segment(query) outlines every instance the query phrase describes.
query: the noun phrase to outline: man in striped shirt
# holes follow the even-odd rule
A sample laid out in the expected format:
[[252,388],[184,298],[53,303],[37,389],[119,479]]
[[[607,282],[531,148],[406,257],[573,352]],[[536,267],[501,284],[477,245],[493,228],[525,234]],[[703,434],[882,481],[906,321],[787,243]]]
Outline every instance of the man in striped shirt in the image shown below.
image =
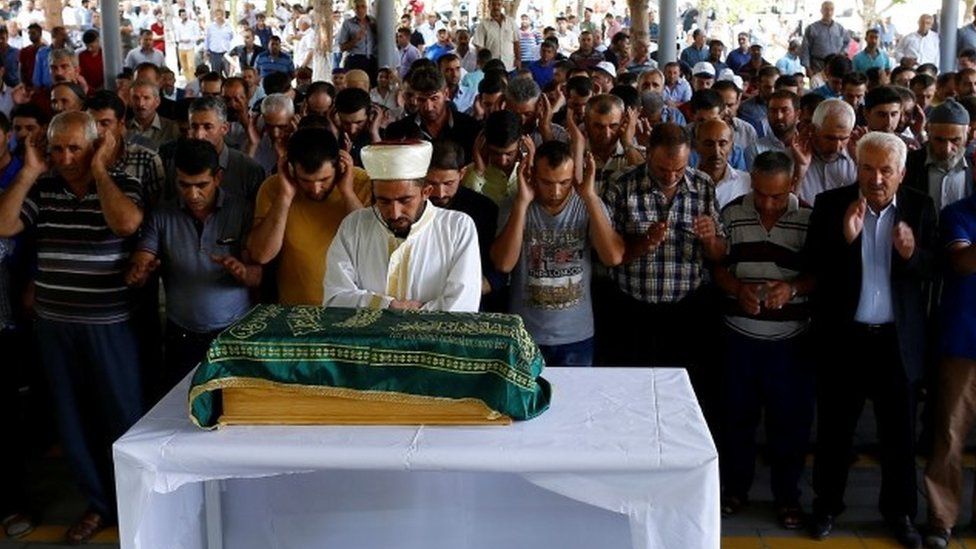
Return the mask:
[[735,514],[748,497],[755,463],[755,431],[764,408],[768,420],[766,430],[772,466],[771,482],[779,523],[786,529],[800,528],[802,520],[798,487],[813,415],[814,381],[811,365],[806,360],[806,332],[810,317],[805,295],[811,288],[810,277],[802,273],[801,251],[805,243],[811,208],[804,206],[792,192],[793,161],[785,152],[769,151],[757,155],[751,173],[752,191],[732,201],[722,212],[722,222],[728,233],[729,252],[722,264],[714,268],[715,280],[725,295],[725,340],[722,408],[721,471],[724,488],[722,510],[726,516]]
[[36,235],[36,326],[41,362],[49,380],[65,454],[90,505],[84,516],[66,532],[68,543],[83,543],[115,518],[115,506],[110,444],[132,425],[142,413],[141,387],[135,337],[129,323],[131,300],[123,278],[134,236],[143,219],[140,181],[108,168],[115,145],[115,135],[108,131],[96,146],[97,128],[93,118],[85,112],[60,113],[51,121],[47,134],[52,172],[48,174],[43,155],[33,143],[27,147],[23,168],[7,191],[0,195],[0,237],[10,237],[32,227]]

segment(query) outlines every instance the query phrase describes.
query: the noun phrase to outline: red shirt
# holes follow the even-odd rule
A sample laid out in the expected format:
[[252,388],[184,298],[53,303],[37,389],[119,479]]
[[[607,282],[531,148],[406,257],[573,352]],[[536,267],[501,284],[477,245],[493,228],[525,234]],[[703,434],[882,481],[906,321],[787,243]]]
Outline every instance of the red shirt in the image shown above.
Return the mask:
[[[155,35],[164,35],[164,29],[163,25],[157,22],[152,24],[150,28],[151,32]],[[161,40],[153,40],[153,48],[159,51],[165,55],[165,39]]]
[[21,81],[27,86],[31,86],[33,81],[33,73],[36,61],[36,55],[39,48],[32,44],[21,49],[19,55],[20,71]]
[[82,76],[89,85],[89,93],[102,89],[105,82],[102,50],[100,49],[94,54],[86,49],[78,54],[79,71]]

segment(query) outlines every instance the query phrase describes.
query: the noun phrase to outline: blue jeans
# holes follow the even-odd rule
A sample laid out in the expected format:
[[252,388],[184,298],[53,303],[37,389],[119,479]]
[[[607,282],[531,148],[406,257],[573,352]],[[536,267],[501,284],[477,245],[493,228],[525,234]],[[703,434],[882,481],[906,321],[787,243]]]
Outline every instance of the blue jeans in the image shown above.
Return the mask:
[[593,365],[594,343],[593,337],[580,341],[566,344],[545,346],[541,344],[539,347],[547,366],[585,367],[589,367]]
[[141,378],[135,336],[128,321],[106,325],[90,325],[39,319],[35,325],[41,362],[49,383],[64,451],[76,480],[95,511],[109,518],[116,517],[115,495],[111,448],[113,442],[138,420],[143,411]]

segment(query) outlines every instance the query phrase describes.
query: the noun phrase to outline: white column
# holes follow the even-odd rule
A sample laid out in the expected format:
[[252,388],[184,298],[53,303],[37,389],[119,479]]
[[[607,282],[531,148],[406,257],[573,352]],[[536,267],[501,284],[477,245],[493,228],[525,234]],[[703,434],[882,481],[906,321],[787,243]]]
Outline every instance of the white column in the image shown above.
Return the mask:
[[112,0],[100,0],[100,7],[102,24],[100,37],[101,41],[106,89],[116,90],[116,75],[121,72],[123,66],[120,25],[119,2]]
[[677,43],[677,29],[679,24],[677,8],[677,0],[660,0],[659,21],[659,25],[660,29],[658,43],[658,64],[663,69],[664,64],[670,62],[677,60],[676,41]]
[[396,67],[399,63],[396,46],[396,26],[398,19],[396,11],[395,0],[376,0],[375,9],[377,24],[377,54],[379,67]]
[[940,54],[940,72],[954,71],[956,67],[957,43],[957,30],[959,26],[959,5],[957,0],[942,0],[942,6],[939,24]]

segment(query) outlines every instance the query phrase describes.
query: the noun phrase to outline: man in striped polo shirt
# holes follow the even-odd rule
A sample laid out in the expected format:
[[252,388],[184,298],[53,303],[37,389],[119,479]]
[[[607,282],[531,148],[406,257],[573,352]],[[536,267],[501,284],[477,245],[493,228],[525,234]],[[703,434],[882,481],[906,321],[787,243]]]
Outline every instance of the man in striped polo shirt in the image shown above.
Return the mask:
[[779,522],[784,528],[793,529],[802,526],[803,515],[800,505],[798,483],[804,467],[804,458],[813,416],[814,380],[811,366],[805,359],[805,333],[811,319],[804,295],[811,290],[811,277],[802,273],[801,251],[805,243],[811,208],[804,206],[792,192],[793,161],[786,153],[770,151],[757,155],[751,173],[752,191],[732,201],[722,212],[722,224],[728,231],[729,254],[714,270],[716,282],[725,294],[725,349],[720,450],[723,491],[722,511],[725,516],[735,514],[747,499],[755,464],[755,431],[765,406],[766,430],[771,457],[771,482]]
[[131,300],[123,278],[135,234],[143,219],[140,181],[108,168],[117,143],[110,131],[99,141],[95,120],[85,112],[61,113],[52,120],[47,132],[51,172],[35,142],[27,146],[23,168],[7,191],[0,195],[0,237],[10,237],[32,227],[36,235],[36,328],[42,365],[50,382],[63,447],[75,476],[91,505],[82,518],[67,531],[67,541],[75,544],[85,542],[116,517],[110,445],[138,419],[142,411],[142,394],[135,337],[129,323]]

